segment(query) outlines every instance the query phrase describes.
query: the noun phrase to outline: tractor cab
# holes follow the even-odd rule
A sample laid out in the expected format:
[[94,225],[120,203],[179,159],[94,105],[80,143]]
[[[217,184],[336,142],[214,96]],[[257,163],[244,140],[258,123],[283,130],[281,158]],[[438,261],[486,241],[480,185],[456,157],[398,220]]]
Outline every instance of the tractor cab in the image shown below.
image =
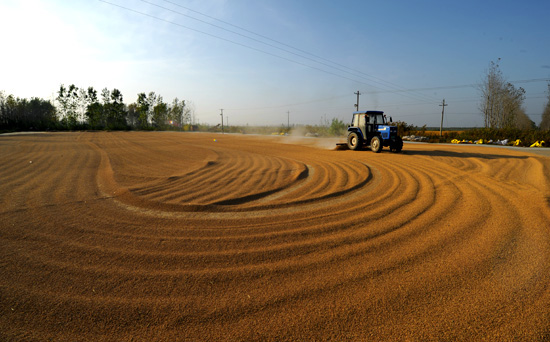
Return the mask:
[[352,123],[349,127],[357,127],[362,132],[363,136],[367,136],[369,134],[374,134],[374,132],[377,132],[377,125],[385,125],[386,123],[385,117],[382,111],[367,111],[365,112],[354,112],[353,114]]

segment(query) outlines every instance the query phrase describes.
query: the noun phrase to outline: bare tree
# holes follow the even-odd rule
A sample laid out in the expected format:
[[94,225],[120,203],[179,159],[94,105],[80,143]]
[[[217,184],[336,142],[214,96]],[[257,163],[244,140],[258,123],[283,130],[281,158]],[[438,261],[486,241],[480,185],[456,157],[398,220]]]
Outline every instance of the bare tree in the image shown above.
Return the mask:
[[525,91],[522,87],[517,88],[512,84],[505,81],[499,66],[500,57],[496,63],[492,61],[488,70],[485,81],[480,86],[481,95],[482,99],[480,109],[484,117],[485,127],[496,128],[524,128],[526,122],[530,121],[522,107],[525,96]]
[[138,122],[137,104],[136,103],[132,103],[128,105],[128,113],[127,117],[128,125],[133,128],[137,128]]
[[[498,123],[498,114],[501,110],[500,105],[500,98],[502,97],[501,90],[504,83],[502,74],[499,68],[499,64],[491,61],[490,66],[485,79],[480,88],[482,99],[480,109],[484,117],[484,121],[485,127],[496,127]],[[500,61],[499,57],[498,61]]]
[[158,95],[155,100],[155,104],[153,108],[152,125],[157,129],[165,129],[167,124],[168,116],[169,113],[168,106],[163,100],[162,96]]
[[58,109],[61,114],[64,123],[68,129],[73,129],[77,126],[78,122],[78,109],[79,105],[78,88],[73,83],[66,89],[62,83],[59,90],[57,98],[56,99],[59,105]]
[[154,109],[157,104],[158,104],[159,100],[159,96],[156,95],[155,92],[151,91],[147,96],[146,99],[148,106],[148,114],[147,114],[149,122],[153,123]]
[[507,83],[503,89],[502,106],[503,110],[501,114],[501,128],[523,128],[527,129],[531,128],[529,124],[528,127],[520,127],[519,124],[526,121],[525,119],[530,120],[527,116],[522,106],[525,98],[525,91],[522,87],[516,88],[510,83]]
[[169,119],[173,122],[171,123],[180,129],[182,129],[183,125],[184,125],[183,114],[185,106],[185,101],[181,101],[176,97],[173,101],[169,109]]
[[529,117],[522,108],[521,110],[516,113],[515,121],[513,125],[517,128],[524,130],[536,129],[536,124]]
[[77,113],[79,122],[82,123],[85,121],[87,106],[91,103],[89,98],[88,97],[88,93],[86,89],[82,88],[78,89],[78,101],[77,103],[78,111]]

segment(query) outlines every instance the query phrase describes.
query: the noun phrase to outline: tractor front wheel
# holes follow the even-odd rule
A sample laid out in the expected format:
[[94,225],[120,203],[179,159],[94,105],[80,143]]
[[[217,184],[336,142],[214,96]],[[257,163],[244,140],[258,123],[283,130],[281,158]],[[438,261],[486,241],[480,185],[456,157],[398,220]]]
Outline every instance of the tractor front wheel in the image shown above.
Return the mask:
[[370,145],[373,152],[377,153],[381,152],[381,151],[383,147],[382,142],[379,136],[376,136],[372,137]]
[[356,132],[352,132],[348,135],[347,142],[348,148],[351,150],[360,150],[363,144],[361,136],[359,136]]

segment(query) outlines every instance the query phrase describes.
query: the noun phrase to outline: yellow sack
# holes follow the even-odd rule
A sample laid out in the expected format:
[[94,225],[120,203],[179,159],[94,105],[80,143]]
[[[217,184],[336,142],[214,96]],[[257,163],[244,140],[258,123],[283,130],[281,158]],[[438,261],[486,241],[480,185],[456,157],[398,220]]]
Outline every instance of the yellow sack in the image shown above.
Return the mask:
[[518,139],[512,144],[515,146],[520,146],[521,145],[521,141],[522,140]]

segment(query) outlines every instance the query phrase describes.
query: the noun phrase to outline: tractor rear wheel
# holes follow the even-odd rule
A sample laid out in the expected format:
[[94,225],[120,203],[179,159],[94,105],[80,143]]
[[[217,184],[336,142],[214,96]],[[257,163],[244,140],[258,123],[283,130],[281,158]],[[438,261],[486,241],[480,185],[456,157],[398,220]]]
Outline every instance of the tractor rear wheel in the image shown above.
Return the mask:
[[379,136],[376,136],[372,137],[370,145],[373,152],[377,153],[381,152],[381,151],[383,147],[382,142]]
[[397,137],[396,141],[395,141],[393,149],[398,153],[402,151],[403,143],[402,139],[399,137]]
[[347,145],[350,150],[360,150],[362,146],[363,142],[361,136],[355,132],[351,132],[348,136],[347,141]]

